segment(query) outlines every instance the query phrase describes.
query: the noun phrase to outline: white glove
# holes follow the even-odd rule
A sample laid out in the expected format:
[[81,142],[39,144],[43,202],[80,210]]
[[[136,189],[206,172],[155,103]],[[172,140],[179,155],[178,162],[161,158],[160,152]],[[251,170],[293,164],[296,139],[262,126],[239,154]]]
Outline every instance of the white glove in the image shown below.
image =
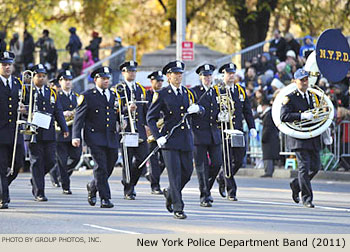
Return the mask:
[[218,121],[221,122],[229,122],[229,114],[222,111],[218,114]]
[[165,144],[167,141],[166,137],[162,136],[163,137],[159,137],[156,141],[158,145],[160,148],[165,145]]
[[187,110],[188,113],[191,114],[198,113],[200,110],[199,106],[197,104],[194,104],[190,105],[190,106]]
[[301,114],[301,120],[305,119],[310,120],[314,118],[314,114],[313,116],[312,112],[304,112],[302,113]]
[[254,138],[258,137],[257,136],[257,132],[255,128],[251,128],[250,131],[250,135]]

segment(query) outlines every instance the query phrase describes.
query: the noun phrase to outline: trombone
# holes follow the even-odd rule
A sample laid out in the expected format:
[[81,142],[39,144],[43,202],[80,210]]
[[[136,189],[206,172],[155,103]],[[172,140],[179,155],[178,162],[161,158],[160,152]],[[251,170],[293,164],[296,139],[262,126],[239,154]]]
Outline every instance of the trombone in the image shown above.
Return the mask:
[[[14,171],[14,167],[16,154],[17,145],[19,130],[19,126],[24,125],[25,129],[21,130],[20,132],[21,134],[30,135],[32,136],[31,142],[36,142],[35,135],[36,137],[38,126],[32,123],[32,118],[33,96],[33,82],[34,72],[30,71],[31,70],[27,70],[22,73],[22,80],[20,80],[21,84],[24,83],[24,79],[28,74],[31,79],[30,85],[29,102],[28,116],[27,121],[23,120],[20,120],[21,113],[20,111],[20,107],[25,99],[25,92],[23,92],[23,86],[22,88],[18,90],[18,94],[19,98],[18,105],[16,123],[14,142],[14,146],[13,149],[11,166],[10,170],[7,176],[12,175]],[[34,102],[36,106],[36,99],[34,99]],[[24,89],[26,88],[24,85]]]
[[231,166],[232,166],[230,154],[231,143],[232,139],[231,136],[234,130],[233,122],[232,120],[232,116],[235,110],[234,105],[234,101],[233,101],[229,87],[226,87],[224,83],[220,82],[217,86],[220,90],[218,98],[219,102],[219,108],[220,112],[219,113],[225,120],[220,122],[221,134],[222,139],[223,161],[223,170],[226,178],[230,178],[232,176],[231,171]]

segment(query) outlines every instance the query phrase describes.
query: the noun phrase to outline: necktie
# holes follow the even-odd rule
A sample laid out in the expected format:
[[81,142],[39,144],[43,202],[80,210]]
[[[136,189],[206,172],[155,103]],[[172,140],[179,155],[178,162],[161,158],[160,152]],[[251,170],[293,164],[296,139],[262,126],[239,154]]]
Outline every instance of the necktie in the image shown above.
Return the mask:
[[70,92],[68,96],[68,97],[70,100],[71,102],[72,100],[72,93]]
[[177,94],[178,98],[180,95],[181,97],[180,88],[175,89],[177,90]]
[[7,88],[10,93],[11,91],[11,89],[8,78],[6,81],[6,88]]
[[42,89],[40,87],[39,92],[39,94],[42,98],[43,96]]
[[106,93],[106,91],[107,90],[103,89],[103,93],[102,91],[104,98],[105,96],[106,101],[108,101]]
[[210,87],[207,94],[211,97],[212,95],[212,89]]
[[308,107],[310,105],[308,99],[306,92],[304,95],[304,100],[305,98],[307,105],[308,103]]

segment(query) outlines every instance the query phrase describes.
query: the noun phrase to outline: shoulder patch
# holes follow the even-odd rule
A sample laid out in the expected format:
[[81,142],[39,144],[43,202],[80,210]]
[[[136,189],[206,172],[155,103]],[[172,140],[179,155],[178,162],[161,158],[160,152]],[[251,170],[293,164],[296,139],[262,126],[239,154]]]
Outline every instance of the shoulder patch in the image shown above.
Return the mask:
[[282,104],[285,105],[290,101],[290,98],[287,96],[286,95],[283,99]]
[[80,95],[78,98],[77,104],[79,105],[77,106],[80,106],[84,100],[84,95]]
[[152,103],[155,103],[157,100],[159,96],[158,92],[154,92],[152,100]]

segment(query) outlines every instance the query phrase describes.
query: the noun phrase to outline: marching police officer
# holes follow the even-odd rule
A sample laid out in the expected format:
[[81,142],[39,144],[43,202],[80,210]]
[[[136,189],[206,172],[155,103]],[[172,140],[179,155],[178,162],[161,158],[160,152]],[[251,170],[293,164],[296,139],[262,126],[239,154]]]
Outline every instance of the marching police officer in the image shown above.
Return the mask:
[[[195,144],[194,152],[195,166],[199,184],[200,194],[200,206],[205,207],[211,207],[213,200],[210,191],[221,167],[222,163],[221,136],[220,130],[217,123],[217,118],[219,111],[219,107],[217,101],[217,96],[215,90],[211,87],[212,79],[212,74],[215,69],[214,65],[205,64],[197,68],[196,72],[199,76],[201,84],[191,89],[195,97],[197,103],[205,108],[205,113],[203,117],[193,115],[193,124],[194,146]],[[209,153],[210,160],[210,164],[208,164],[208,155]]]
[[[150,157],[150,166],[149,173],[145,177],[150,180],[151,186],[151,194],[164,194],[160,188],[160,176],[164,170],[165,166],[163,158],[160,150]],[[147,96],[148,105],[151,105],[152,99],[154,92],[159,91],[162,87],[164,79],[162,71],[155,71],[148,75],[151,82],[151,89],[147,90],[146,94]],[[149,147],[150,152],[151,151],[158,146],[153,136],[150,131],[148,126],[146,126],[146,131],[148,136],[147,140]],[[161,117],[157,123],[157,127],[161,128],[165,118]]]
[[[168,86],[153,94],[152,103],[149,108],[147,115],[147,122],[153,135],[156,139],[157,143],[162,149],[163,158],[168,172],[169,188],[163,190],[166,201],[166,207],[169,212],[174,212],[174,218],[179,219],[184,219],[187,217],[183,210],[184,208],[181,191],[190,179],[193,169],[192,153],[193,149],[193,138],[189,121],[185,116],[188,114],[203,113],[204,109],[196,104],[193,104],[194,100],[192,92],[185,87],[181,86],[182,78],[182,74],[184,71],[184,63],[177,61],[172,61],[163,68],[163,74],[166,74],[169,84]],[[160,132],[157,126],[157,122],[161,116],[161,111],[164,116],[164,126]],[[173,134],[168,138],[165,136],[173,130]],[[173,129],[176,125],[177,128]]]
[[[63,114],[65,118],[70,132],[70,137],[64,138],[62,131],[56,132],[57,144],[57,149],[56,153],[57,161],[57,165],[59,169],[63,192],[63,194],[72,194],[70,187],[70,177],[72,174],[75,167],[79,162],[81,155],[82,150],[81,146],[77,147],[72,146],[71,142],[72,138],[72,127],[76,106],[77,108],[77,99],[79,96],[78,94],[72,91],[72,85],[71,81],[73,78],[72,72],[69,70],[64,70],[59,73],[57,77],[57,82],[61,86],[62,90],[58,92],[58,96],[63,110]],[[68,166],[68,158],[72,160]]]
[[25,89],[17,78],[12,75],[12,66],[15,56],[12,52],[5,51],[0,53],[0,209],[7,209],[10,201],[8,185],[14,180],[18,173],[19,168],[23,166],[24,156],[24,144],[23,135],[19,134],[18,135],[15,160],[14,173],[8,177],[8,168],[11,167],[14,143],[17,115],[19,108],[22,113],[26,111],[23,104],[18,108],[20,96],[25,94]]
[[32,192],[36,201],[48,201],[44,191],[45,187],[45,175],[55,166],[56,160],[55,154],[56,152],[56,136],[54,122],[56,119],[63,132],[63,137],[69,137],[69,131],[64,118],[62,108],[59,100],[56,91],[51,88],[47,87],[47,71],[43,64],[39,64],[34,66],[32,70],[34,73],[33,82],[35,86],[34,101],[34,112],[40,112],[52,116],[48,129],[40,128],[38,130],[38,134],[33,137],[36,139],[29,144],[30,156],[30,168],[32,175],[31,181],[32,185]]
[[[138,167],[147,156],[148,150],[146,130],[145,128],[146,124],[146,114],[148,108],[146,98],[146,89],[139,83],[135,81],[138,62],[132,61],[128,61],[119,66],[125,80],[121,84],[117,84],[116,88],[119,94],[122,98],[122,109],[124,114],[128,114],[128,109],[131,113],[131,117],[128,115],[127,126],[124,132],[131,132],[131,123],[133,123],[135,130],[139,135],[139,142],[138,147],[127,147],[127,157],[124,156],[123,159],[124,164],[123,167],[123,176],[122,183],[124,187],[124,199],[129,200],[135,200],[136,195],[135,188],[145,166],[139,169]],[[127,181],[126,174],[126,169],[128,169],[125,164],[126,158],[128,159],[130,175],[130,182]],[[126,104],[125,95],[130,103]]]
[[[226,87],[230,90],[232,98],[234,102],[234,106],[233,123],[234,129],[243,132],[243,116],[246,121],[252,137],[257,137],[257,132],[255,128],[254,118],[253,117],[250,103],[244,88],[234,81],[235,79],[236,65],[232,63],[227,63],[220,67],[219,72],[224,74],[224,83]],[[226,197],[225,188],[226,187],[228,200],[237,201],[236,193],[237,191],[237,186],[235,181],[234,176],[242,165],[244,157],[246,153],[246,147],[234,147],[230,149],[231,154],[229,155],[233,160],[231,167],[231,175],[228,179],[224,174],[223,171],[220,172],[217,180],[219,184],[219,190],[222,197]]]
[[108,179],[112,173],[113,169],[118,157],[119,138],[119,134],[117,130],[117,123],[119,119],[118,102],[119,102],[117,94],[111,89],[108,88],[112,70],[108,67],[100,67],[91,73],[91,76],[94,80],[96,87],[86,91],[79,96],[75,117],[74,116],[72,144],[75,148],[81,146],[81,130],[84,129],[84,140],[91,151],[93,157],[97,164],[94,168],[94,177],[92,181],[87,184],[88,196],[88,203],[93,207],[96,203],[96,195],[98,191],[101,201],[100,208],[111,208],[115,206],[110,202],[111,194]]
[[[305,207],[314,208],[314,204],[312,203],[313,195],[311,184],[311,180],[318,172],[320,168],[320,156],[319,152],[321,148],[320,136],[319,136],[308,139],[300,139],[289,137],[290,141],[289,141],[291,150],[295,152],[298,164],[298,178],[295,178],[290,184],[292,192],[292,198],[296,204],[300,202],[299,194],[301,190],[302,201]],[[308,73],[304,70],[300,68],[294,73],[294,81],[298,89],[286,96],[283,101],[283,105],[281,109],[281,122],[288,122],[299,121],[304,119],[311,120],[314,118],[313,113],[306,110],[314,108],[319,103],[319,99],[316,94],[312,93],[307,90],[308,86]]]

